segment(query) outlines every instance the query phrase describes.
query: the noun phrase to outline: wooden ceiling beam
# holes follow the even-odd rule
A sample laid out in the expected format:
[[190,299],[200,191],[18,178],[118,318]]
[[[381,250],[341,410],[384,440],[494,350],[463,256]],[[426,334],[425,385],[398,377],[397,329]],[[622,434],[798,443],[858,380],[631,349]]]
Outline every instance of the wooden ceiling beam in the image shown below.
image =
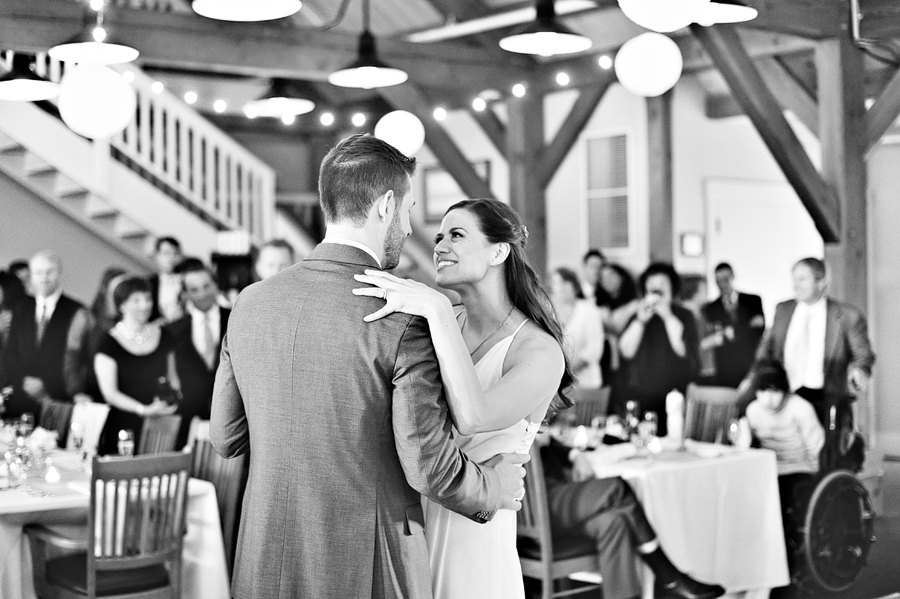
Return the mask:
[[759,10],[758,18],[741,24],[750,28],[794,35],[812,39],[820,39],[839,36],[846,33],[846,26],[849,16],[849,9],[843,2],[815,0],[744,0],[746,4]]
[[829,244],[839,241],[840,221],[839,204],[834,191],[822,178],[784,116],[778,102],[769,90],[752,60],[742,45],[734,26],[719,25],[709,28],[693,25],[691,30],[704,46],[731,89],[734,96],[742,106],[770,151],[811,216],[824,241]]
[[769,88],[782,107],[792,111],[814,134],[818,135],[819,125],[819,112],[816,100],[806,90],[784,67],[776,58],[767,57],[754,61]]
[[895,0],[860,0],[861,19],[860,24],[860,35],[864,38],[887,40],[885,39],[900,37],[900,4]]
[[506,125],[502,122],[493,109],[489,107],[482,111],[477,111],[471,108],[468,109],[470,114],[479,124],[482,130],[501,155],[506,157],[507,147],[507,132]]
[[573,146],[610,86],[615,80],[615,75],[610,71],[606,71],[603,78],[594,86],[582,89],[577,99],[550,144],[545,147],[539,154],[537,162],[538,173],[536,179],[541,188],[545,189],[563,161]]
[[866,124],[865,147],[867,152],[876,146],[881,138],[892,125],[900,114],[900,70],[897,70],[875,102],[867,112],[866,117]]
[[[297,28],[283,23],[231,23],[214,21],[190,14],[162,13],[118,7],[108,12],[106,22],[115,28],[116,36],[133,44],[143,53],[138,63],[160,66],[201,69],[213,72],[241,73],[253,76],[279,76],[299,79],[324,80],[330,72],[344,66],[356,58],[358,39],[357,35]],[[378,39],[378,51],[383,60],[408,71],[412,80],[421,85],[439,88],[479,90],[528,78],[534,70],[533,61],[526,57],[509,54],[505,63],[464,42],[443,42],[420,44],[391,39]],[[55,0],[0,0],[0,39],[7,50],[42,51],[75,35],[82,25],[83,5]]]
[[492,198],[496,197],[491,190],[488,182],[484,181],[440,124],[431,116],[432,104],[422,91],[412,84],[378,89],[378,93],[396,109],[406,110],[419,117],[425,129],[425,143],[440,162],[442,167],[451,175],[465,194],[471,198]]

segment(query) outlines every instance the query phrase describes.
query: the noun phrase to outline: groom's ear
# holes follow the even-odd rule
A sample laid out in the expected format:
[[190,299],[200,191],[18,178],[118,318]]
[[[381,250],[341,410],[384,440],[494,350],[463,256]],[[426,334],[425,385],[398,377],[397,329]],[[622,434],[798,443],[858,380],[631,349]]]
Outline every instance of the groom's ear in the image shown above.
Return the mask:
[[[381,220],[387,222],[391,214],[391,208],[392,204],[395,204],[395,199],[393,190],[388,190],[385,194],[378,198],[376,204],[378,211],[378,215]],[[392,207],[396,210],[396,204]]]
[[497,244],[494,255],[490,263],[492,267],[502,264],[506,260],[509,255],[510,251],[510,246],[507,242],[502,242]]

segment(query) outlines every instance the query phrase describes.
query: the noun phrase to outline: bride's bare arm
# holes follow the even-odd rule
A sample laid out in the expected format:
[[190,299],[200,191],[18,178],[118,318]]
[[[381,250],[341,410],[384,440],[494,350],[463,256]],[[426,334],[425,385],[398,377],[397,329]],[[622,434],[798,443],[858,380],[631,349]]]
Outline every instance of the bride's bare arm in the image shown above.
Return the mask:
[[442,294],[418,282],[401,279],[380,271],[367,271],[365,275],[356,275],[357,280],[377,286],[353,290],[358,295],[380,296],[380,288],[387,291],[386,306],[365,318],[368,322],[395,312],[403,312],[424,317],[428,321],[454,425],[464,435],[506,428],[539,410],[545,411],[556,392],[565,365],[562,350],[552,337],[531,326],[519,333],[506,359],[506,372],[498,382],[488,390],[483,390],[459,328],[450,301]]

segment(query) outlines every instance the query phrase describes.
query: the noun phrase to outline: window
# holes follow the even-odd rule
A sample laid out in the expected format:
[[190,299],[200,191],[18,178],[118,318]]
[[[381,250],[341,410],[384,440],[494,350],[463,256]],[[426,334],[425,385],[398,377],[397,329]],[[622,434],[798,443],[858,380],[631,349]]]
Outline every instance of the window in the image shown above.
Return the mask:
[[589,247],[595,247],[605,249],[626,249],[630,248],[628,167],[627,148],[627,136],[622,134],[608,136],[594,137],[586,139],[587,169],[587,210]]

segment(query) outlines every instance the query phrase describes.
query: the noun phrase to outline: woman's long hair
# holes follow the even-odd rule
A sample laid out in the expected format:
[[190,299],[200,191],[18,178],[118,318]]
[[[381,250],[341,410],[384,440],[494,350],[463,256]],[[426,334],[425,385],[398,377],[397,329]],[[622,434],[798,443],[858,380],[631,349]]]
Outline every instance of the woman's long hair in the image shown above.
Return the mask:
[[[463,200],[451,206],[445,214],[457,209],[466,209],[478,218],[481,231],[491,243],[507,243],[511,249],[505,264],[505,284],[507,292],[514,306],[555,339],[562,350],[563,346],[563,330],[556,317],[549,297],[538,274],[528,261],[525,250],[528,234],[517,213],[504,203],[491,199]],[[575,380],[568,358],[563,351],[565,366],[556,397],[551,405],[551,412],[570,407],[575,404],[568,394]]]

